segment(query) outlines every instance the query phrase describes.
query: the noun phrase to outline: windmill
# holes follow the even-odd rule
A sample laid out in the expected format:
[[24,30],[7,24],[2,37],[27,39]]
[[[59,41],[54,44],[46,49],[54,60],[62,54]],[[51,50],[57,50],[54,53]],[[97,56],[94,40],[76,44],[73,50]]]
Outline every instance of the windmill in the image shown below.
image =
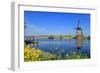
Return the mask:
[[76,31],[76,39],[78,39],[82,40],[83,38],[83,31],[81,27],[80,26],[80,21],[79,19],[77,24]]
[[76,31],[76,39],[77,49],[80,49],[82,47],[83,35],[83,31],[81,27],[80,26],[80,21],[79,19],[77,24]]

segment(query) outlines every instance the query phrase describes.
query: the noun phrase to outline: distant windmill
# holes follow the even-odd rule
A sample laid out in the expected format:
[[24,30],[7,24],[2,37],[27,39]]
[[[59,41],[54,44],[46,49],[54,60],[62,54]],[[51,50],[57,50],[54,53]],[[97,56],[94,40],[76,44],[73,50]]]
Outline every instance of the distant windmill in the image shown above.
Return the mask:
[[80,26],[80,21],[79,19],[77,24],[76,31],[76,39],[77,43],[76,41],[77,45],[77,49],[80,49],[82,47],[83,35],[83,31],[81,27]]

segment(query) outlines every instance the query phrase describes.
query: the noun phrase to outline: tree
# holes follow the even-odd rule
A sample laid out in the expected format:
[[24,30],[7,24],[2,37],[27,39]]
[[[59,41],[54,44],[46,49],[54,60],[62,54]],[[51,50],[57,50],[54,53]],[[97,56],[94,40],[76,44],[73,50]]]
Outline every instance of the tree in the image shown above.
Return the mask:
[[88,36],[87,39],[90,40],[90,36]]
[[54,39],[54,36],[48,36],[48,39]]

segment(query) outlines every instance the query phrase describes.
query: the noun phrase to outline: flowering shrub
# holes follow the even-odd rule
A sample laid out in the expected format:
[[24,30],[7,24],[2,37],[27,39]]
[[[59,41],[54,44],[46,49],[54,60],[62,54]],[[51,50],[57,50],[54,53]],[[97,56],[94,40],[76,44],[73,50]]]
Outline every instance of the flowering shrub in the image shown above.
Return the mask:
[[24,60],[25,62],[32,61],[39,61],[48,60],[52,60],[56,58],[56,56],[52,54],[48,53],[38,49],[27,46],[27,47],[24,48]]

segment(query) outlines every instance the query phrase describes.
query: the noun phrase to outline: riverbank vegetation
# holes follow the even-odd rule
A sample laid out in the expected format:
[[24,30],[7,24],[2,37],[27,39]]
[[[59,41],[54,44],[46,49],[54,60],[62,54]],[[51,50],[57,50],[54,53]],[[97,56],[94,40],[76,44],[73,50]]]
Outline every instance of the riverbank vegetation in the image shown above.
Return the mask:
[[83,54],[79,52],[71,52],[68,54],[66,54],[66,58],[69,59],[88,59],[89,57],[85,54]]
[[24,53],[24,60],[25,62],[34,61],[40,61],[49,60],[53,60],[57,57],[55,55],[48,53],[45,52],[41,50],[27,46],[26,48],[25,46]]
[[[68,35],[43,35],[41,36],[25,36],[25,38],[30,38],[28,39],[34,38],[32,39],[36,38],[40,38],[44,39],[42,38],[49,39],[76,39],[76,36]],[[90,36],[84,36],[84,39],[90,40]]]
[[29,46],[26,46],[24,49],[24,61],[27,62],[41,61],[43,61],[47,60],[45,61],[50,60],[60,60],[65,59],[63,60],[72,59],[88,59],[89,57],[85,54],[78,53],[76,52],[72,52],[68,53],[62,57],[61,55],[52,54],[47,52],[45,52],[36,48],[33,48]]

